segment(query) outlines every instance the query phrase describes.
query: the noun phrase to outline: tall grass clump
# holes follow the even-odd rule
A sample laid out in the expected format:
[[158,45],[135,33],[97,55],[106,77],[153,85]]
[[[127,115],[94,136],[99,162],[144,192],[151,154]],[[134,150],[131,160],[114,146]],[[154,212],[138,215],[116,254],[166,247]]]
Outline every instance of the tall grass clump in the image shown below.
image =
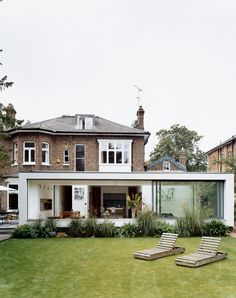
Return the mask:
[[155,234],[155,222],[157,218],[157,216],[150,210],[146,210],[138,212],[137,219],[138,228],[141,234],[145,236],[154,236]]
[[69,224],[68,228],[68,232],[67,230],[69,236],[74,237],[82,237],[84,233],[83,224],[81,220],[82,219],[72,219]]
[[199,211],[192,209],[188,209],[187,207],[184,211],[184,216],[177,219],[175,229],[179,236],[185,237],[200,236],[202,235],[204,223],[204,220]]
[[95,218],[93,217],[86,219],[84,223],[84,227],[85,237],[90,237],[95,236],[96,231],[97,227],[97,223]]
[[116,226],[112,222],[108,221],[105,220],[103,223],[97,224],[95,236],[98,237],[113,237],[117,236],[118,232],[118,230]]

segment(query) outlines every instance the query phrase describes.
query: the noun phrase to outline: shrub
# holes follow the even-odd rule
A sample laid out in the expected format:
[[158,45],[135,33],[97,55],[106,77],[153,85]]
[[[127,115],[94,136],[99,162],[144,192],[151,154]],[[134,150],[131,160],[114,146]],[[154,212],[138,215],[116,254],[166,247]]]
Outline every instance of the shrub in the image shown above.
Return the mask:
[[184,216],[177,219],[176,225],[175,228],[175,232],[179,234],[179,236],[186,237],[197,236],[201,236],[202,234],[203,227],[204,223],[203,219],[198,211],[194,210],[195,209],[191,210],[186,208],[184,212]]
[[141,232],[142,235],[149,236],[153,236],[155,232],[155,222],[157,218],[157,217],[152,211],[148,210],[146,210],[138,212],[137,218],[138,228]]
[[35,237],[31,237],[34,238],[44,238],[48,237],[48,234],[45,229],[43,225],[43,223],[41,219],[37,219],[32,225],[32,233],[33,233]]
[[95,235],[97,237],[114,237],[118,234],[117,229],[114,224],[114,223],[107,221],[102,222],[104,223],[97,224]]
[[50,232],[54,232],[58,229],[57,228],[56,220],[52,218],[48,218],[48,220],[47,218],[44,224],[44,227],[46,231]]
[[82,221],[79,219],[72,219],[69,224],[68,229],[68,235],[72,237],[80,237],[84,235],[84,231]]
[[205,224],[203,228],[203,234],[206,236],[226,236],[226,234],[229,230],[229,228],[223,221],[219,220],[212,220],[212,221]]
[[29,224],[24,224],[19,226],[14,230],[13,235],[13,237],[16,238],[35,238],[35,235],[32,229],[32,226]]
[[92,217],[93,218],[88,218],[84,223],[84,232],[86,237],[96,236],[95,235],[97,226],[96,219]]
[[129,238],[136,237],[138,234],[138,229],[137,225],[129,223],[125,224],[119,229],[119,236],[122,237],[128,237],[126,238],[131,237]]
[[56,220],[52,218],[48,218],[45,222],[44,227],[46,234],[50,237],[52,237],[56,235],[57,226],[56,224]]
[[175,232],[175,228],[174,226],[170,224],[165,222],[158,219],[154,222],[154,232],[155,236],[161,236],[163,232],[164,233],[173,233]]

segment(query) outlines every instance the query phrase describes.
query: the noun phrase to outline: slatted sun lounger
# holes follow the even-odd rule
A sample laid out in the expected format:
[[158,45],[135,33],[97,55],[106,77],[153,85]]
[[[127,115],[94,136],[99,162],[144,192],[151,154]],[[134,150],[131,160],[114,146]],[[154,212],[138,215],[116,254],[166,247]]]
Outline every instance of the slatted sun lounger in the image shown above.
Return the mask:
[[227,258],[227,253],[222,252],[218,251],[218,248],[220,244],[221,238],[207,237],[202,237],[199,247],[196,253],[188,255],[184,255],[180,257],[176,258],[175,263],[182,266],[193,267],[193,268],[197,267],[217,261]]
[[140,251],[137,251],[133,254],[134,258],[146,260],[152,260],[172,255],[180,253],[182,253],[186,250],[182,247],[176,247],[175,245],[178,235],[179,234],[167,233],[163,233],[161,236],[158,246],[154,248],[145,249]]

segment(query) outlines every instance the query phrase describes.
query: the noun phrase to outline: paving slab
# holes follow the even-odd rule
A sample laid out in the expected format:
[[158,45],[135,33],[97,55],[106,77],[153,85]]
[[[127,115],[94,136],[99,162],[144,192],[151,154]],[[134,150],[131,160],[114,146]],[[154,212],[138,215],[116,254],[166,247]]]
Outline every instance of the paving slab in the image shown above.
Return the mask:
[[3,241],[8,239],[11,238],[11,234],[0,234],[0,241]]

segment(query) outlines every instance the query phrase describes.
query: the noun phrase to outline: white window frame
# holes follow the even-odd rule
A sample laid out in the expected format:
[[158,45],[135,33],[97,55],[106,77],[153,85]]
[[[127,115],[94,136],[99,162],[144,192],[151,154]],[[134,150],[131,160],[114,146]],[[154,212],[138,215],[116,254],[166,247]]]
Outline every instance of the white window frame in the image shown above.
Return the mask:
[[[25,141],[23,144],[23,165],[35,165],[36,161],[36,143],[33,141]],[[29,151],[29,161],[25,161],[25,152],[26,150]],[[25,147],[26,142],[27,143],[34,143],[34,147]],[[34,151],[34,161],[31,161],[31,151]]]
[[163,163],[163,171],[168,172],[170,171],[170,162],[166,160],[164,160]]
[[18,144],[19,143],[15,142],[13,144],[13,164],[12,165],[14,166],[18,164]]
[[[132,144],[133,140],[131,139],[98,139],[99,147],[99,171],[112,171],[116,172],[120,171],[131,172],[132,160]],[[109,162],[109,152],[114,152],[114,162],[110,163]],[[117,155],[116,153],[121,151],[121,161],[119,164],[116,159]],[[103,162],[102,157],[102,155],[105,150],[106,152],[106,162]],[[111,143],[114,145],[114,149],[109,149],[109,143]],[[125,154],[128,154],[128,162],[125,162]],[[117,144],[121,144],[121,148],[117,149]]]
[[[50,157],[49,152],[50,146],[48,142],[42,142],[42,165],[50,165],[50,161],[49,163]],[[43,161],[43,152],[45,152],[45,161]],[[43,145],[46,145],[46,148],[43,147]]]
[[[69,165],[70,163],[69,157],[70,159],[69,150],[68,149],[64,149],[63,161],[63,165]],[[67,156],[68,160],[68,161],[65,160]],[[66,153],[67,150],[67,155]]]

